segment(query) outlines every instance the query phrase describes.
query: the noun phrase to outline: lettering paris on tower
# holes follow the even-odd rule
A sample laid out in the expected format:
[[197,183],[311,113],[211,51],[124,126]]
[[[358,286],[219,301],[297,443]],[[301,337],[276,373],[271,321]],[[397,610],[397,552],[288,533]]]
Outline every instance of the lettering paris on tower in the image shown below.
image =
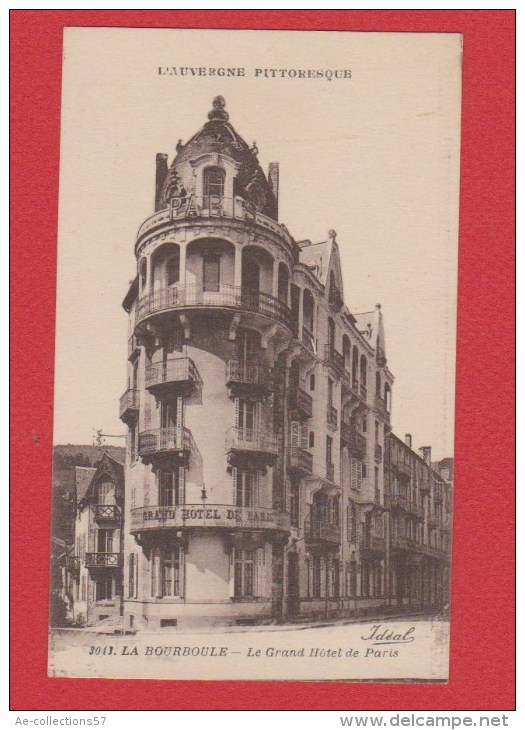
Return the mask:
[[322,243],[296,239],[279,220],[279,165],[271,162],[266,175],[259,163],[257,146],[249,146],[230,122],[223,96],[216,96],[204,126],[185,144],[179,141],[173,161],[163,154],[156,155],[155,210],[140,226],[135,244],[136,274],[122,302],[129,319],[127,387],[120,400],[120,416],[127,429],[125,461],[107,451],[97,465],[77,466],[74,531],[59,573],[68,619],[76,625],[131,633],[176,628],[240,625],[414,615],[448,614],[453,459],[432,464],[430,447],[413,449],[409,433],[401,440],[391,428],[394,378],[388,364],[381,305],[361,313],[352,312],[345,303],[337,235],[332,229]]

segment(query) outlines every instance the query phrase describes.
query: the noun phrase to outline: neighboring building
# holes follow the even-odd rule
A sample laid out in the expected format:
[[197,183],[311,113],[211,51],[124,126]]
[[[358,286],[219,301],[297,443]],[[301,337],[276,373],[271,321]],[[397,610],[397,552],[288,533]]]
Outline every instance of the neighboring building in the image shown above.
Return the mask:
[[68,559],[74,556],[74,540],[77,498],[77,493],[83,494],[88,485],[82,486],[77,479],[77,473],[84,471],[90,478],[94,471],[93,466],[99,462],[105,451],[123,461],[125,457],[125,449],[121,447],[88,445],[77,445],[67,444],[53,446],[52,526],[50,586],[51,595],[50,599],[51,621],[53,625],[63,625],[66,619],[66,612],[71,618],[74,598],[74,587],[71,581],[71,573],[65,569],[72,562]]
[[[123,537],[123,613],[126,627],[155,629],[189,624],[238,623],[386,609],[393,594],[403,611],[408,604],[438,607],[445,599],[444,589],[435,587],[406,594],[408,566],[388,535],[401,535],[400,521],[388,511],[395,485],[390,420],[393,374],[388,370],[381,307],[356,315],[346,307],[335,231],[323,243],[296,242],[278,219],[279,169],[271,162],[267,178],[258,163],[256,146],[250,148],[230,125],[222,97],[215,98],[206,125],[183,146],[180,142],[170,168],[165,154],[156,155],[155,213],[140,226],[135,247],[137,274],[123,302],[129,317],[128,386],[120,402],[120,416],[128,426]],[[108,481],[101,464],[79,504],[76,535],[81,589],[74,607],[93,623],[107,614],[105,602],[119,593],[119,568],[97,562],[108,553],[108,543],[98,543],[100,486]],[[431,549],[445,551],[429,522],[434,512],[418,511],[416,531],[427,548],[421,560],[432,559]],[[433,500],[443,484],[419,457],[411,457],[422,493],[428,479],[436,484]],[[112,551],[117,553],[120,514],[114,511]],[[114,464],[115,508],[122,505]],[[95,587],[91,605],[90,580]]]
[[67,559],[67,594],[72,597],[70,616],[74,621],[89,626],[105,621],[119,622],[122,612],[122,521],[124,501],[124,472],[122,462],[105,452],[96,468],[76,467],[76,482],[77,508],[75,524],[75,544]]
[[407,434],[404,442],[391,433],[386,440],[385,476],[386,502],[389,509],[389,582],[388,591],[394,605],[422,608],[439,608],[449,604],[452,492],[451,485],[442,478],[431,462],[431,447],[420,447],[421,455],[412,450],[412,436]]

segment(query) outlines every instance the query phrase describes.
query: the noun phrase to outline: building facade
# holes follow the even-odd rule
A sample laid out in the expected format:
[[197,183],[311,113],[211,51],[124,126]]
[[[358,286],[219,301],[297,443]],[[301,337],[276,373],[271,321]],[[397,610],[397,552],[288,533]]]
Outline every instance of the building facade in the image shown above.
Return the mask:
[[[427,589],[427,572],[446,555],[441,529],[430,525],[442,484],[429,463],[411,451],[409,484],[425,495],[427,480],[432,482],[430,497],[418,497],[418,513],[402,511],[396,499],[404,482],[397,465],[398,440],[390,434],[393,375],[388,369],[381,306],[357,315],[345,306],[338,246],[334,230],[325,242],[296,241],[278,219],[279,167],[272,162],[266,176],[258,163],[256,146],[249,147],[230,124],[222,97],[215,98],[205,126],[184,145],[180,141],[171,165],[163,153],[156,157],[155,212],[140,225],[135,246],[137,272],[123,303],[129,319],[128,384],[120,402],[120,415],[128,430],[123,519],[115,529],[122,529],[122,562],[115,572],[115,587],[121,575],[125,627],[155,629],[189,624],[244,623],[371,611],[393,606],[438,606],[444,602],[443,574]],[[416,556],[401,547],[401,535],[417,535],[422,567],[419,588],[408,581]],[[96,565],[97,574],[110,575],[110,567]]]
[[70,618],[79,625],[93,626],[102,623],[120,623],[122,615],[123,516],[124,496],[124,471],[122,463],[110,455],[105,453],[96,468],[76,467],[76,508],[74,549],[67,559],[66,592],[71,601]]

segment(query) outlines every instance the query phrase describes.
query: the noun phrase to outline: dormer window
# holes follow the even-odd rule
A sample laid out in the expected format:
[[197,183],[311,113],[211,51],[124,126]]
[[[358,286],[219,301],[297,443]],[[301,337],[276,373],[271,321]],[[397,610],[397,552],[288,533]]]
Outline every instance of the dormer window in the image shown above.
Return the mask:
[[204,169],[204,183],[203,187],[205,196],[217,196],[222,197],[224,196],[225,176],[225,172],[222,168],[214,167]]

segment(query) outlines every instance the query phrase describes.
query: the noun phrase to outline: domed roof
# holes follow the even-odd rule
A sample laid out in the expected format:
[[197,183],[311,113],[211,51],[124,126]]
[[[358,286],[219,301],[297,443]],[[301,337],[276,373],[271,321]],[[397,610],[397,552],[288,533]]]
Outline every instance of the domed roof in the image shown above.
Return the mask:
[[234,193],[253,205],[256,210],[276,220],[277,216],[277,201],[269,183],[257,159],[258,150],[255,143],[250,148],[229,122],[229,116],[225,109],[225,100],[221,95],[213,99],[213,108],[208,114],[208,121],[184,146],[180,140],[177,146],[177,153],[171,165],[163,185],[160,201],[160,207],[166,207],[175,189],[184,187],[186,194],[193,193],[189,162],[202,154],[211,153],[219,153],[236,161],[239,165],[234,184]]

